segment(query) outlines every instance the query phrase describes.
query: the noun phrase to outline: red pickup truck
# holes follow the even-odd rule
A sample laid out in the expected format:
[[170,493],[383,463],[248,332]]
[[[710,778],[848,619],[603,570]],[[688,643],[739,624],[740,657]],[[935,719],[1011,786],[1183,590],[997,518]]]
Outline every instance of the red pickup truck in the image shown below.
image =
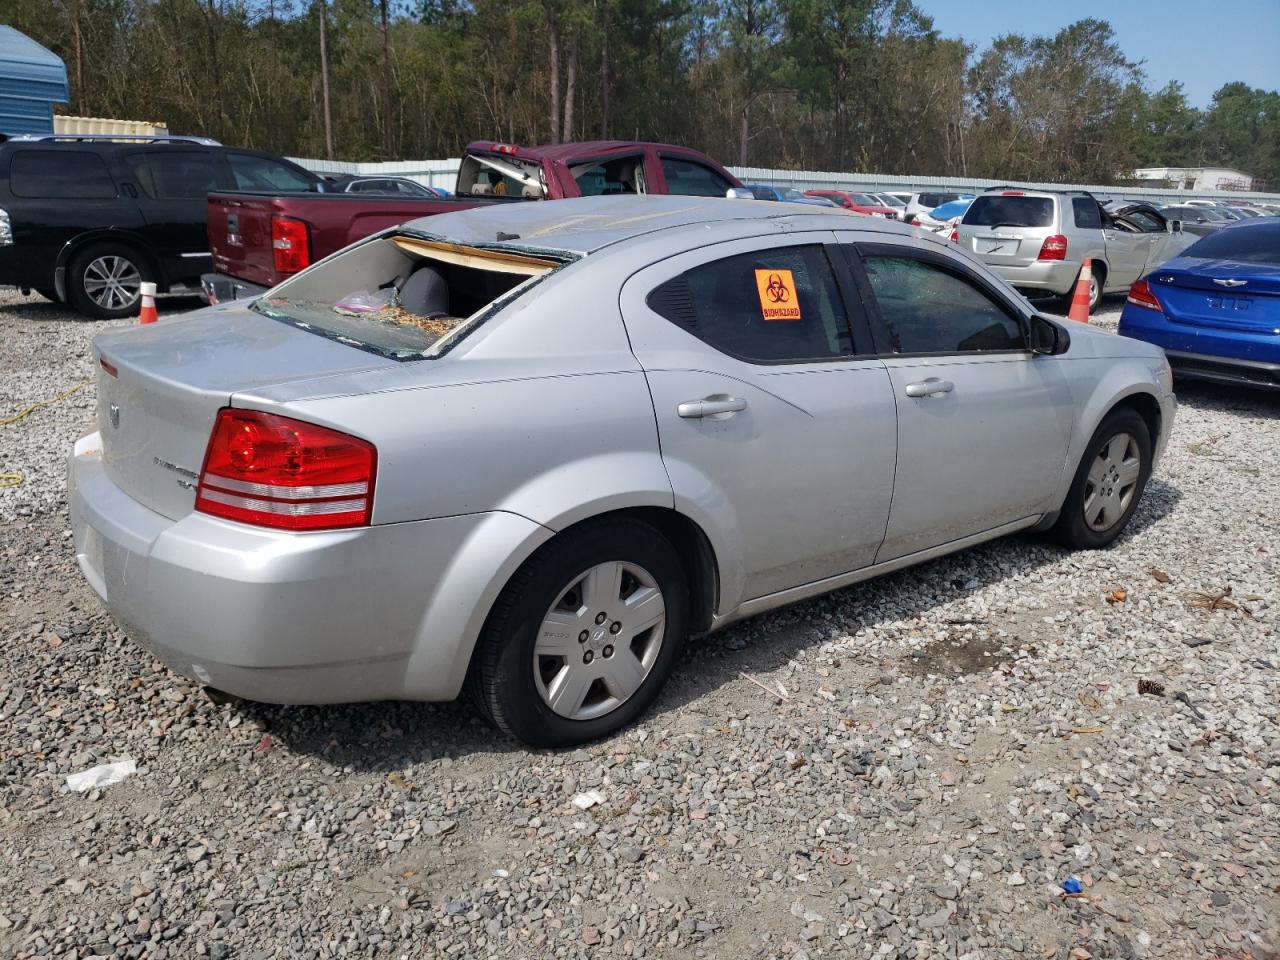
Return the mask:
[[208,195],[208,233],[214,272],[201,278],[205,297],[212,303],[255,296],[316,261],[379,230],[414,219],[489,204],[612,194],[668,194],[723,197],[742,184],[718,163],[698,151],[673,145],[628,141],[597,141],[526,148],[479,140],[468,145],[459,169],[455,196],[444,199],[377,197],[348,193],[287,193],[215,192]]

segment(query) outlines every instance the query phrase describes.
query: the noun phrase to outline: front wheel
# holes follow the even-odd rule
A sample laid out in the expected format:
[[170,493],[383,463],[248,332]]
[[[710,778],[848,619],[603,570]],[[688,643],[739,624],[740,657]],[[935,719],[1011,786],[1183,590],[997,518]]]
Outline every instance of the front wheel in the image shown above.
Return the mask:
[[1082,549],[1099,549],[1110,545],[1121,533],[1137,507],[1149,478],[1152,466],[1152,443],[1148,427],[1140,415],[1132,409],[1120,409],[1109,414],[1098,428],[1086,449],[1054,530],[1056,537],[1067,546]]
[[543,548],[518,571],[497,601],[480,638],[468,683],[475,702],[499,729],[533,746],[552,747],[578,744],[612,734],[638,718],[656,698],[683,646],[688,624],[688,587],[684,568],[674,548],[656,529],[640,521],[621,519],[597,523],[566,533]]

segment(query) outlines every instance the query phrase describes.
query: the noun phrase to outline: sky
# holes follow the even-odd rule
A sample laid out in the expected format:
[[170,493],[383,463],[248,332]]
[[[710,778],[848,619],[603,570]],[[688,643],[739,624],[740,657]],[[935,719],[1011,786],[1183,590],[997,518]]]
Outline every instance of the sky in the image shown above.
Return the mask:
[[1152,89],[1158,89],[1172,80],[1181,81],[1190,104],[1202,108],[1208,105],[1214,92],[1226,83],[1237,80],[1268,90],[1280,89],[1280,0],[1069,0],[1060,3],[1041,0],[915,0],[917,7],[934,19],[935,26],[944,37],[960,37],[981,49],[1001,34],[1051,35],[1072,22],[1089,17],[1107,20],[1130,61],[1142,61]]

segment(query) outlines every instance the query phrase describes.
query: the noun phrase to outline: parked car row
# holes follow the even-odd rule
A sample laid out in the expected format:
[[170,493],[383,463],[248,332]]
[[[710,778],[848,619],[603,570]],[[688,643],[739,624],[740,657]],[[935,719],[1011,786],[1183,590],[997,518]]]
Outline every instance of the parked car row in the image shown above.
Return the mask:
[[213,302],[255,295],[348,244],[388,226],[425,216],[477,206],[594,195],[678,194],[722,197],[742,184],[706,154],[674,145],[618,141],[560,144],[536,149],[478,140],[464,152],[454,195],[444,195],[399,177],[355,177],[324,179],[289,161],[262,152],[226,147],[209,139],[171,136],[42,135],[10,138],[0,143],[0,285],[18,286],[67,303],[86,316],[108,319],[137,313],[143,280],[155,282],[160,292],[200,290]]

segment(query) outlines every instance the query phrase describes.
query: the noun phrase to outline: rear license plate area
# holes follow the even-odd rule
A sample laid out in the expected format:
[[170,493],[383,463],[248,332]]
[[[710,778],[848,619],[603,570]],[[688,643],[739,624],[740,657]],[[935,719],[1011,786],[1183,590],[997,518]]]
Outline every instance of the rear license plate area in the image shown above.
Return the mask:
[[976,252],[980,254],[993,254],[1003,256],[1011,256],[1016,255],[1021,241],[1017,239],[1005,238],[977,238]]

